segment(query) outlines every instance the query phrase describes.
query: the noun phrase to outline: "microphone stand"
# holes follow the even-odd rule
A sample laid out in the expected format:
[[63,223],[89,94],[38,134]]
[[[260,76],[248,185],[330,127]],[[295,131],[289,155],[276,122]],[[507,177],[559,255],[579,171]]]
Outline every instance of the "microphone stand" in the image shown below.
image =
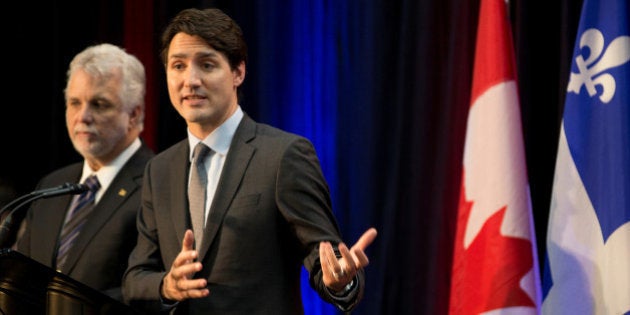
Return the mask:
[[1,209],[0,210],[0,216],[14,205],[30,197],[37,195],[49,193],[59,191],[61,191],[77,186],[77,184],[68,183],[64,183],[63,185],[55,187],[38,190],[29,193],[21,196],[13,200],[6,205]]
[[[11,233],[15,227],[21,223],[21,219],[17,222],[13,222],[13,215],[25,206],[38,199],[47,198],[68,194],[78,194],[89,190],[88,186],[84,184],[78,184],[66,183],[58,187],[39,190],[22,196],[12,201],[0,210],[0,215],[6,211],[11,210],[2,222],[0,226],[0,248],[10,247],[14,241],[13,233]],[[18,205],[11,209],[11,207],[16,204]]]

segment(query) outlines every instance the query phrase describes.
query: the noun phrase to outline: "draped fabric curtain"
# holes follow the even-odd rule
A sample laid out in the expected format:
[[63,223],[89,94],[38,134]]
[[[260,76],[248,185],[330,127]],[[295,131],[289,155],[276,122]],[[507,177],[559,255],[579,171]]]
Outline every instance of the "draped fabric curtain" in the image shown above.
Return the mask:
[[[144,135],[158,152],[186,137],[185,124],[171,106],[166,92],[164,71],[158,57],[158,36],[170,18],[183,8],[215,6],[223,9],[240,23],[250,48],[242,108],[255,119],[305,136],[313,141],[331,190],[334,208],[344,240],[351,246],[370,225],[378,229],[379,235],[369,249],[365,298],[353,314],[447,314],[452,245],[462,163],[464,133],[469,102],[473,53],[479,1],[438,0],[356,1],[292,1],[288,0],[240,1],[141,1],[147,6],[122,0],[70,1],[55,0],[50,9],[32,18],[52,25],[41,31],[53,41],[51,48],[27,39],[34,37],[19,27],[13,48],[46,52],[46,60],[23,64],[14,73],[32,74],[41,72],[41,63],[53,63],[37,84],[45,87],[40,93],[35,117],[29,114],[34,110],[16,99],[3,106],[2,145],[6,161],[1,176],[11,179],[21,194],[33,190],[36,180],[51,170],[79,159],[69,142],[65,128],[63,92],[66,68],[72,56],[89,44],[106,41],[122,45],[143,59],[151,74],[147,110],[149,114]],[[513,0],[509,5],[513,27],[528,168],[539,250],[542,259],[560,120],[570,62],[568,54],[573,46],[581,0],[566,0],[550,3]],[[321,301],[305,282],[302,288],[307,314],[338,314],[336,310]],[[18,133],[7,126],[16,109],[22,117],[32,117],[32,123]],[[18,156],[43,151],[48,157],[38,165],[27,164]],[[32,86],[17,84],[11,87],[11,95],[32,95]],[[33,149],[26,143],[37,138],[44,148]]]
[[[307,136],[314,141],[332,191],[334,208],[346,242],[351,245],[368,226],[375,226],[381,233],[370,249],[371,265],[367,267],[367,284],[366,297],[356,310],[356,314],[437,314],[445,312],[447,306],[454,210],[456,209],[465,119],[467,113],[476,17],[476,3],[445,5],[429,2],[390,3],[378,2],[368,6],[357,2],[323,1],[311,6],[301,4],[272,1],[256,6],[256,20],[240,19],[249,41],[253,43],[245,110],[251,106],[254,98],[258,119]],[[329,314],[330,309],[309,294],[310,288],[303,286],[308,314]],[[238,6],[234,4],[235,16],[238,20]]]

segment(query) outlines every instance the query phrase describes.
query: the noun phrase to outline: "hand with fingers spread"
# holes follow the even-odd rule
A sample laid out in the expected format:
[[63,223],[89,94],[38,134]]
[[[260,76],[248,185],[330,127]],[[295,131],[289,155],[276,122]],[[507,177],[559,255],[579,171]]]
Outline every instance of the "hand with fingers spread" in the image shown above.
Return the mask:
[[192,230],[187,230],[182,243],[182,249],[174,261],[170,270],[163,279],[163,284],[161,290],[161,294],[164,299],[172,301],[181,301],[190,298],[197,298],[204,297],[209,295],[209,291],[206,287],[207,283],[206,279],[193,279],[192,276],[202,269],[202,264],[196,261],[198,255],[197,251],[193,249],[194,237]]
[[349,250],[344,243],[338,244],[338,250],[341,256],[338,258],[330,242],[321,242],[319,248],[320,260],[324,284],[334,292],[341,292],[354,278],[358,270],[363,268],[369,264],[369,260],[364,250],[373,242],[377,234],[376,228],[369,228]]

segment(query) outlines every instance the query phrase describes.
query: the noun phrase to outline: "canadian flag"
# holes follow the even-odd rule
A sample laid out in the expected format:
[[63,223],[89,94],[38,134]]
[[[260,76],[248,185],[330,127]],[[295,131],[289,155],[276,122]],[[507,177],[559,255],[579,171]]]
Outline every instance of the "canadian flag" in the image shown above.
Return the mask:
[[477,314],[540,314],[540,281],[535,234],[526,167],[514,56],[511,33],[506,4],[503,0],[481,0],[476,45],[471,100],[466,132],[460,198],[453,258],[449,312],[454,315]]

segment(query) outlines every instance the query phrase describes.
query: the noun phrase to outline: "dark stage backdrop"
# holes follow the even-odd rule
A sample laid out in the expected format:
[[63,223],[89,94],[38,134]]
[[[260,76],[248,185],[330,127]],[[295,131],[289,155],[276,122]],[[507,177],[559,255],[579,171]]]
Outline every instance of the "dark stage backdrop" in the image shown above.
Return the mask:
[[[143,138],[158,152],[186,136],[184,122],[171,107],[166,92],[163,68],[158,59],[158,37],[166,22],[183,8],[216,6],[225,10],[241,24],[250,48],[242,108],[256,120],[307,136],[314,142],[333,195],[334,208],[346,242],[352,245],[363,231],[373,225],[380,233],[368,251],[366,295],[354,314],[447,314],[451,251],[459,192],[465,126],[469,101],[478,0],[298,1],[219,1],[115,0],[69,1],[54,0],[47,4],[20,3],[5,11],[4,39],[4,97],[0,112],[0,145],[2,157],[0,176],[16,189],[18,195],[31,191],[41,176],[63,165],[80,160],[69,142],[65,128],[63,92],[66,68],[72,56],[91,43],[109,42],[123,46],[142,59],[148,71],[147,122]],[[540,1],[514,1],[509,4],[514,35],[528,168],[540,259],[544,258],[544,245],[559,128],[581,0]],[[303,287],[307,314],[337,314],[331,307],[322,303],[307,286]]]

